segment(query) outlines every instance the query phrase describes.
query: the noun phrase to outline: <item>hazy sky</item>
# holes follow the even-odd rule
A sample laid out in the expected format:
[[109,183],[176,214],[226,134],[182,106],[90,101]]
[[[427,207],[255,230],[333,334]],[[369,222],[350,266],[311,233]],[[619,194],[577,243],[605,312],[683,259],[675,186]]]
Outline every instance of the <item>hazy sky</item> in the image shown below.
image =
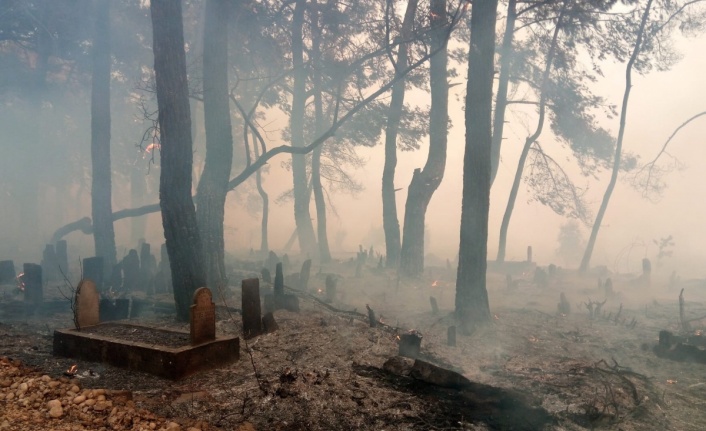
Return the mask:
[[[624,181],[619,181],[606,215],[593,256],[592,265],[606,264],[611,270],[638,271],[641,257],[655,258],[657,249],[652,240],[674,235],[674,256],[655,270],[670,273],[674,267],[683,275],[703,277],[704,248],[706,211],[702,173],[706,167],[706,149],[703,142],[706,129],[706,116],[683,129],[670,145],[670,152],[687,165],[685,170],[672,173],[668,179],[669,187],[658,204],[646,201]],[[693,115],[706,109],[706,82],[702,79],[706,66],[706,38],[680,40],[678,44],[684,58],[668,72],[653,72],[645,77],[633,74],[633,82],[624,147],[628,151],[639,154],[642,161],[650,160],[677,126]],[[450,112],[454,126],[449,132],[448,161],[444,180],[432,200],[426,216],[431,238],[426,252],[453,259],[458,251],[462,171],[465,130],[461,105],[452,94]],[[339,229],[346,232],[346,248],[353,252],[359,242],[368,245],[371,230],[380,230],[382,214],[380,191],[383,160],[382,145],[369,149],[361,149],[358,153],[368,161],[366,167],[353,173],[366,189],[355,198],[345,195],[334,195],[338,217],[329,215],[329,238],[332,244]],[[527,186],[522,185],[510,226],[507,256],[509,260],[524,259],[527,245],[533,245],[535,259],[541,263],[561,262],[556,255],[558,228],[565,220],[538,203],[528,204]],[[510,117],[505,136],[499,173],[492,190],[489,235],[489,258],[494,259],[497,249],[498,233],[522,143],[527,135],[527,123],[517,122],[518,117]],[[414,168],[423,166],[427,152],[428,140],[419,151],[400,153],[395,184],[400,190],[397,194],[399,216],[402,223],[406,191]],[[604,65],[605,77],[593,90],[619,106],[624,90],[625,65]],[[244,243],[257,248],[259,241],[258,220],[237,210],[226,224],[237,228],[229,239],[230,244]],[[271,206],[271,247],[282,247],[293,230],[292,205]],[[594,216],[597,211],[610,174],[605,171],[598,181],[573,176],[578,186],[589,185],[588,202]],[[272,172],[264,184],[272,198],[292,185],[279,177],[280,159],[271,163]],[[600,121],[604,127],[617,134],[618,118]],[[546,149],[556,143],[546,131],[539,140]],[[465,86],[451,88],[463,98]],[[536,118],[528,117],[529,127],[534,128]],[[428,104],[428,95],[416,103]],[[587,226],[584,231],[586,239],[590,231]]]

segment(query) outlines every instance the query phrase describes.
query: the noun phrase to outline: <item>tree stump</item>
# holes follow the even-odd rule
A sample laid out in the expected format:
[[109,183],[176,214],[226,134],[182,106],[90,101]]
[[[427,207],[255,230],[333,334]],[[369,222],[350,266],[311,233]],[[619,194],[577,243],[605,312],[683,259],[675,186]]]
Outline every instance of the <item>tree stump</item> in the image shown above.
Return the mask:
[[262,326],[264,333],[271,333],[279,329],[278,325],[275,320],[274,316],[272,312],[268,312],[263,316],[262,321]]
[[23,266],[23,272],[22,281],[24,285],[24,300],[29,309],[33,311],[42,304],[43,300],[42,268],[40,265],[31,263],[25,263]]
[[400,336],[399,351],[399,356],[407,357],[409,358],[416,359],[419,355],[422,337],[418,332],[414,331],[409,333],[403,334]]

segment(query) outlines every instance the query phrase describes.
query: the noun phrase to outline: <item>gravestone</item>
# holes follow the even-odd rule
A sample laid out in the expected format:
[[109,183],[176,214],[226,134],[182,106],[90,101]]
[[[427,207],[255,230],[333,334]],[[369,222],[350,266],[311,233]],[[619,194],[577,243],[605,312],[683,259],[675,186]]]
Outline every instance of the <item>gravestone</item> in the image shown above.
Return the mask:
[[328,274],[325,280],[325,284],[326,290],[325,292],[326,296],[326,301],[330,303],[334,301],[336,296],[337,284],[337,277],[332,274]]
[[266,268],[262,268],[261,272],[261,276],[264,283],[272,284],[271,272]]
[[102,289],[104,280],[104,262],[103,257],[97,256],[96,257],[84,258],[83,261],[83,279],[89,279],[93,281],[97,289]]
[[79,330],[85,327],[96,325],[100,323],[99,310],[99,297],[96,285],[91,279],[82,279],[76,289],[75,306],[74,310],[75,314],[75,322]]
[[0,284],[7,283],[14,283],[16,278],[16,274],[13,261],[11,260],[6,260],[4,261],[0,261]]
[[68,277],[69,273],[68,257],[67,248],[67,244],[66,240],[58,240],[55,247],[56,258],[57,264],[60,270],[60,273],[62,273]]
[[241,280],[242,290],[242,307],[243,331],[245,338],[250,338],[254,336],[259,335],[262,331],[261,308],[260,304],[259,283],[259,279],[255,278]]
[[139,266],[140,264],[138,255],[136,249],[131,249],[122,261],[123,281],[123,291],[132,291],[139,288],[140,271]]
[[193,298],[193,303],[190,307],[190,334],[191,344],[195,345],[210,341],[215,340],[215,305],[212,300],[212,295],[211,290],[205,287],[201,287],[195,291]]
[[44,249],[41,263],[43,275],[43,278],[47,280],[55,280],[60,277],[60,273],[58,267],[57,257],[53,244],[46,244]]
[[274,296],[284,296],[284,277],[283,272],[282,263],[276,263],[276,271],[274,283]]
[[40,265],[31,263],[24,263],[23,268],[22,282],[24,285],[24,292],[25,304],[34,309],[39,306],[40,306],[43,301],[42,267]]
[[312,263],[310,259],[307,259],[303,264],[300,272],[299,283],[299,288],[304,291],[308,289],[308,282],[310,277],[311,263]]

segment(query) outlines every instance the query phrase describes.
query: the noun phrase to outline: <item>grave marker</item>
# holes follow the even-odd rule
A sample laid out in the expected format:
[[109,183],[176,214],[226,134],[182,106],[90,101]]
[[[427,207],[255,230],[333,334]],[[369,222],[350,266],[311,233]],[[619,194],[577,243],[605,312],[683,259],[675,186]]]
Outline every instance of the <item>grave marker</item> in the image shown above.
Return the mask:
[[85,327],[96,325],[100,323],[99,310],[99,297],[95,283],[90,279],[84,279],[80,281],[76,291],[75,304],[75,322],[79,330]]
[[212,300],[212,295],[211,290],[205,287],[201,287],[195,291],[193,298],[193,303],[190,307],[190,336],[192,345],[196,345],[208,341],[215,340],[215,305]]

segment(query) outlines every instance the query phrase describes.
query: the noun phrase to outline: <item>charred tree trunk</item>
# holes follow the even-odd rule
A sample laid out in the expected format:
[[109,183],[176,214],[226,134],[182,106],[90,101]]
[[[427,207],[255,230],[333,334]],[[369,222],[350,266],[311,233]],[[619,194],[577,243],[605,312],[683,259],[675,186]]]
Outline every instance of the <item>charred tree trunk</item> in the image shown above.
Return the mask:
[[491,320],[486,286],[487,246],[491,166],[492,124],[492,95],[494,68],[495,28],[497,9],[497,0],[477,1],[472,8],[471,27],[471,39],[468,62],[468,78],[465,115],[466,133],[466,142],[464,160],[463,191],[460,236],[459,261],[456,286],[455,311],[465,330],[474,324]]
[[93,52],[93,65],[91,103],[91,148],[92,170],[92,188],[91,193],[93,228],[93,232],[96,256],[103,256],[104,268],[104,274],[109,274],[116,261],[115,235],[112,214],[111,167],[110,149],[111,133],[110,86],[111,63],[110,42],[110,0],[99,0],[95,3],[96,9],[94,27]]
[[589,239],[580,266],[580,272],[587,271],[600,227],[613,191],[616,185],[621,163],[622,147],[626,123],[627,111],[631,87],[631,75],[632,69],[642,46],[645,28],[651,8],[652,0],[648,0],[643,13],[633,51],[626,67],[625,84],[625,89],[622,104],[620,118],[620,123],[616,145],[613,168],[611,178],[606,190],[600,207],[595,219]]
[[[408,43],[404,42],[399,45],[397,61],[395,68],[397,80],[392,89],[385,136],[385,156],[382,181],[383,226],[386,244],[386,267],[395,269],[399,264],[401,241],[395,194],[394,179],[397,162],[397,137],[404,104],[405,90],[405,80],[399,75],[409,64],[408,51]],[[408,40],[412,32],[417,8],[418,0],[409,0],[401,31],[401,37],[403,41]]]
[[447,51],[446,0],[432,0],[430,10],[432,33],[432,49],[439,51],[430,60],[430,75],[431,103],[429,132],[430,140],[428,157],[423,171],[415,170],[408,191],[405,212],[400,268],[407,275],[416,277],[424,272],[424,252],[425,216],[431,198],[443,179],[445,169],[447,146],[448,112]]
[[[328,241],[327,230],[327,226],[326,203],[321,178],[321,157],[323,148],[326,144],[324,143],[313,150],[311,174],[312,178],[312,188],[314,196],[317,218],[317,232],[319,259],[321,263],[328,263],[332,260]],[[325,131],[326,127],[324,115],[321,85],[321,76],[318,68],[315,68],[313,75],[315,115],[315,128],[317,137],[322,135]],[[314,23],[312,30],[312,54],[315,61],[319,61],[320,55],[321,32],[318,12],[315,8],[312,12],[312,20]]]
[[509,0],[506,22],[506,26],[500,51],[498,87],[496,97],[495,110],[493,122],[493,130],[491,154],[491,185],[492,185],[499,169],[499,163],[502,143],[505,118],[505,112],[507,105],[507,96],[510,73],[510,61],[513,51],[513,42],[516,18],[516,6],[517,0]]
[[[306,87],[307,71],[305,70],[303,56],[304,51],[303,36],[304,14],[307,0],[296,0],[292,23],[292,38],[293,78],[293,94],[290,119],[291,142],[293,147],[304,147],[304,121],[306,105]],[[301,253],[317,256],[317,245],[310,213],[310,194],[307,190],[306,156],[302,154],[292,154],[293,187],[294,195],[294,214]]]
[[545,89],[548,83],[563,17],[568,3],[564,3],[562,10],[558,18],[549,49],[546,60],[545,69],[543,72],[542,81],[539,88],[540,93],[539,114],[537,126],[535,131],[532,135],[527,137],[521,153],[505,212],[502,220],[499,237],[499,244],[496,262],[504,262],[506,253],[507,235],[509,227],[509,223],[514,209],[514,205],[518,194],[526,160],[532,145],[536,142],[542,132],[545,118],[546,104],[546,94]]
[[168,0],[151,0],[151,15],[153,27],[153,46],[161,144],[160,204],[167,250],[170,263],[177,316],[182,322],[189,319],[189,310],[195,290],[206,284],[201,241],[197,225],[195,210],[191,194],[193,155],[192,151],[191,126],[184,44],[181,1]]
[[203,43],[203,84],[204,118],[206,141],[206,155],[204,168],[198,185],[196,201],[197,205],[197,219],[203,247],[207,283],[211,288],[219,290],[226,286],[226,275],[224,259],[224,209],[230,176],[233,156],[233,143],[229,102],[228,69],[228,25],[230,4],[228,0],[207,0],[206,5]]
[[[268,233],[269,203],[269,197],[262,185],[262,174],[260,168],[256,172],[256,186],[259,194],[262,200],[262,204],[261,235],[260,251],[264,257],[269,250]],[[253,144],[256,159],[260,157],[260,153],[258,148],[258,144],[256,140],[255,134],[253,131]],[[265,148],[263,147],[263,153],[265,152]]]

